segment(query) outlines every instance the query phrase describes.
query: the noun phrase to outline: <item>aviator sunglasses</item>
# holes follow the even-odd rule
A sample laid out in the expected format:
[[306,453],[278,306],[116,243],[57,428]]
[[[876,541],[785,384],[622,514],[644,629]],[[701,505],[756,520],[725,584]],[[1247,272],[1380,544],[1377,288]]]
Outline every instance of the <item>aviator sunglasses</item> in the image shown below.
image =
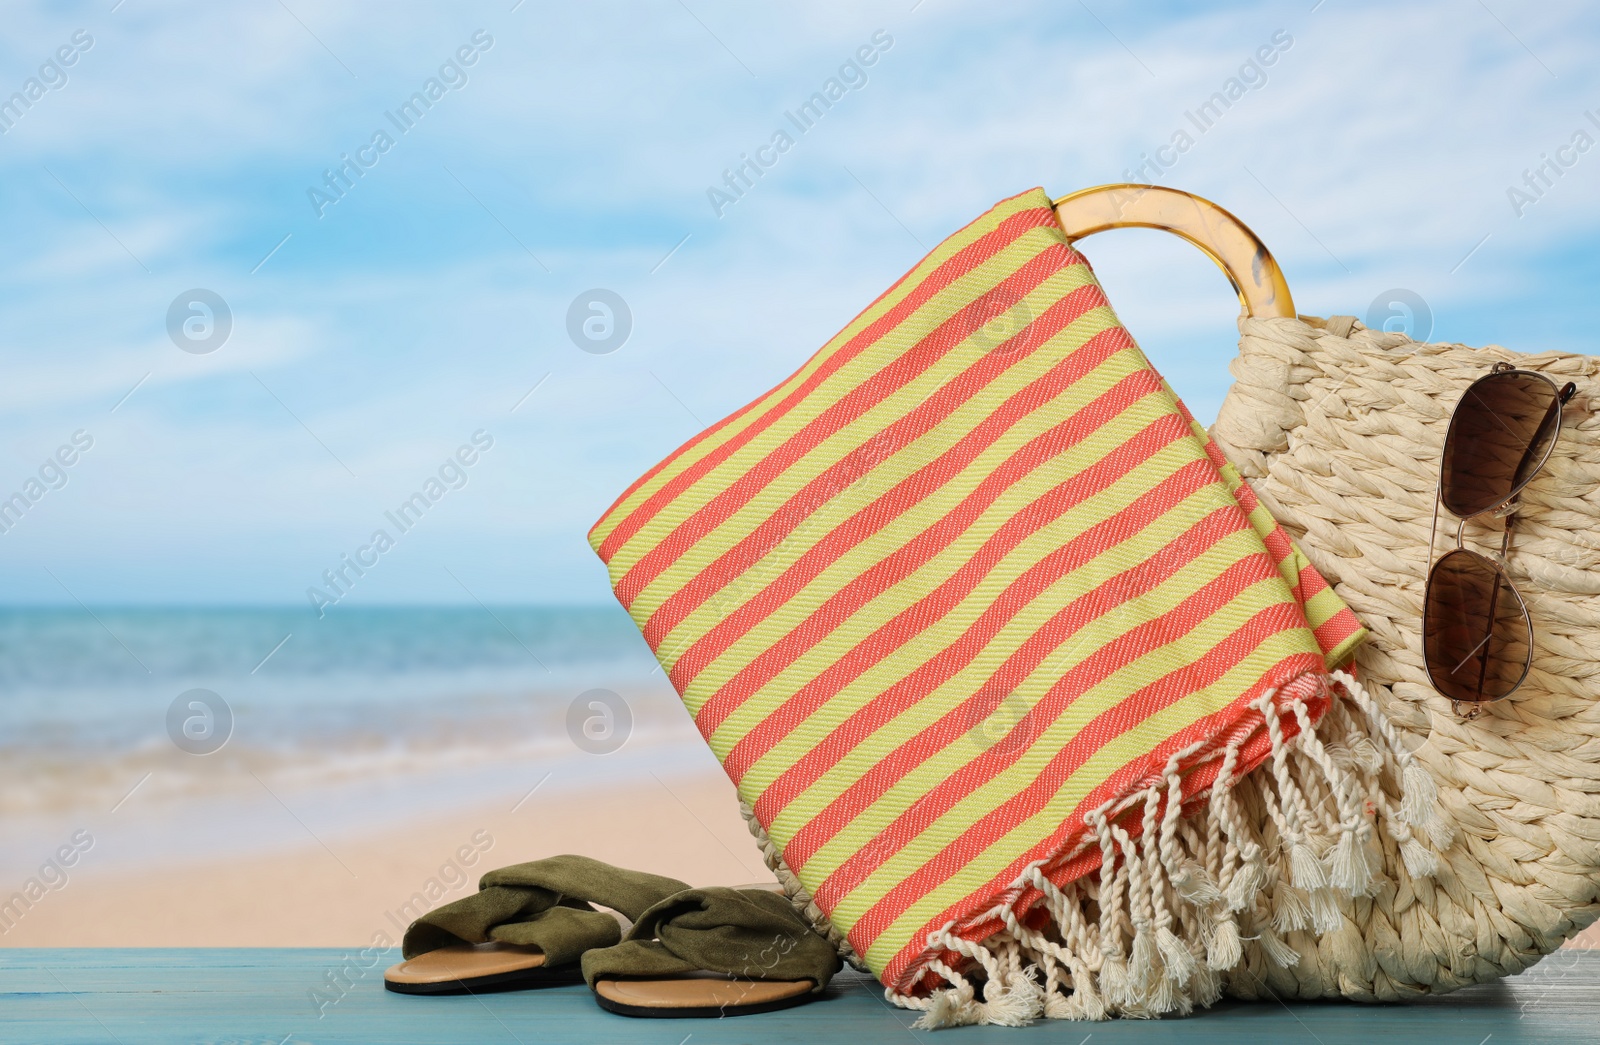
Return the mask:
[[[1458,519],[1455,548],[1433,563],[1427,578],[1423,625],[1424,662],[1433,686],[1465,717],[1472,717],[1487,703],[1507,696],[1522,684],[1532,664],[1533,630],[1527,606],[1505,569],[1519,495],[1548,460],[1559,433],[1562,408],[1577,391],[1571,382],[1560,388],[1545,375],[1497,362],[1491,371],[1468,387],[1454,410],[1444,443],[1429,549],[1431,559],[1440,503]],[[1462,546],[1466,522],[1486,516],[1505,520],[1500,554],[1495,560]]]

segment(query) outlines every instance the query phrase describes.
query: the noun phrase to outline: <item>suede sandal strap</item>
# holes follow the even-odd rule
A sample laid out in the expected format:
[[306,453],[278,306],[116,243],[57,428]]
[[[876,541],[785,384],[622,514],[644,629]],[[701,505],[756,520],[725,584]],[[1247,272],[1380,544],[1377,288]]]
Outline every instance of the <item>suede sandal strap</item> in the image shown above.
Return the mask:
[[841,966],[835,948],[808,926],[785,897],[769,891],[714,887],[683,890],[642,912],[620,944],[586,951],[581,962],[584,977],[592,989],[600,979],[658,979],[709,971],[743,980],[812,981],[812,992],[820,992]]
[[609,908],[634,921],[661,901],[688,888],[686,884],[672,878],[619,868],[588,857],[565,855],[498,868],[483,875],[478,892],[424,914],[408,927],[401,950],[406,959],[452,944],[493,942],[535,947],[544,953],[547,966],[575,962],[586,950],[614,945],[622,938],[621,927],[614,916],[595,909],[594,905]]

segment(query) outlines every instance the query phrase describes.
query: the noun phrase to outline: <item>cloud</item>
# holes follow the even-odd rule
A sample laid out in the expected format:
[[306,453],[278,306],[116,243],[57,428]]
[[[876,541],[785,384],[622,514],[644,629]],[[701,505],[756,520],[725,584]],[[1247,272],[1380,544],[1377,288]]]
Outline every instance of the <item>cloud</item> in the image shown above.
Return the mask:
[[[1600,104],[1594,33],[1571,3],[1494,16],[1476,4],[1305,4],[1018,6],[947,2],[749,6],[703,0],[684,5],[475,3],[401,14],[381,3],[123,6],[116,10],[20,5],[1,51],[16,83],[78,27],[95,36],[64,88],[50,93],[4,137],[0,365],[0,487],[87,417],[103,418],[104,449],[49,506],[50,521],[0,545],[0,578],[17,599],[60,597],[34,560],[66,564],[93,598],[289,600],[451,447],[481,426],[501,440],[498,457],[359,597],[460,599],[439,561],[474,572],[492,600],[606,598],[582,534],[621,488],[694,432],[777,383],[934,244],[999,198],[1040,183],[1056,193],[1123,178],[1281,30],[1293,37],[1262,85],[1239,98],[1161,178],[1222,202],[1254,227],[1283,261],[1303,312],[1364,312],[1380,290],[1410,287],[1430,302],[1437,336],[1579,348],[1588,329],[1559,307],[1585,284],[1580,248],[1600,224],[1600,150],[1587,155],[1518,219],[1505,193]],[[1232,295],[1207,261],[1182,244],[1126,232],[1084,244],[1127,324],[1202,417],[1221,402],[1234,340]],[[852,89],[719,219],[705,194],[880,29],[894,41]],[[495,43],[320,219],[305,196],[481,28]],[[199,357],[177,351],[164,331],[167,305],[188,287],[211,288],[230,303],[236,327],[222,351]],[[592,286],[620,292],[634,315],[629,342],[610,356],[579,352],[565,332],[568,304]],[[114,416],[109,406],[149,373]]]

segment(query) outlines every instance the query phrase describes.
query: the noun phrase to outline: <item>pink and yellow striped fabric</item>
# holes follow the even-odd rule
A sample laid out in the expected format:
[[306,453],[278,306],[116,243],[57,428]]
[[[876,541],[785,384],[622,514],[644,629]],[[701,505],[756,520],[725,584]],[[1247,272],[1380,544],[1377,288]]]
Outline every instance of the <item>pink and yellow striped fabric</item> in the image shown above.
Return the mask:
[[1184,795],[1209,786],[1223,744],[1242,743],[1241,772],[1267,752],[1260,713],[1247,705],[1273,688],[1307,697],[1320,715],[1325,669],[1346,659],[1366,633],[1198,427],[1118,322],[1084,258],[1066,243],[1043,189],[1008,199],[942,243],[781,385],[689,441],[630,487],[590,532],[618,596],[652,646],[707,741],[796,874],[874,972],[895,990],[913,990],[930,957],[929,934],[947,928],[976,941],[996,928],[995,905],[1031,899],[1018,877],[1036,865],[1061,884],[1098,867],[1099,848],[1086,845],[1085,813],[1158,782],[1169,757],[1186,748]]

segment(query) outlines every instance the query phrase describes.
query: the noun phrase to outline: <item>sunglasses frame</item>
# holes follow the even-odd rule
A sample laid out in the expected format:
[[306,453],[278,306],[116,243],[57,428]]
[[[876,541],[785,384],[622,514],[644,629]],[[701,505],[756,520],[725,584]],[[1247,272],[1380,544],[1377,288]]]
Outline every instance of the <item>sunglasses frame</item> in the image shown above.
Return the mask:
[[[1440,455],[1428,550],[1429,567],[1426,580],[1422,625],[1424,667],[1437,693],[1444,695],[1427,654],[1427,617],[1438,567],[1453,555],[1464,554],[1493,569],[1497,581],[1489,608],[1490,626],[1492,630],[1500,584],[1504,583],[1515,596],[1527,630],[1528,648],[1521,674],[1511,688],[1498,697],[1477,701],[1449,698],[1457,715],[1466,719],[1476,718],[1484,705],[1510,696],[1523,684],[1531,670],[1535,632],[1526,601],[1504,565],[1509,552],[1518,498],[1545,466],[1560,438],[1561,412],[1576,392],[1576,385],[1570,382],[1560,387],[1548,376],[1537,371],[1523,370],[1508,362],[1496,362],[1487,375],[1480,376],[1465,390],[1452,411]],[[1457,516],[1456,547],[1437,559],[1433,558],[1439,512],[1442,503],[1445,460],[1450,438],[1449,432],[1472,391],[1487,382],[1513,374],[1535,377],[1549,386],[1555,407],[1556,429],[1539,461],[1513,489],[1498,503],[1466,516]],[[1463,545],[1466,522],[1489,515],[1505,519],[1499,559],[1493,559]]]

